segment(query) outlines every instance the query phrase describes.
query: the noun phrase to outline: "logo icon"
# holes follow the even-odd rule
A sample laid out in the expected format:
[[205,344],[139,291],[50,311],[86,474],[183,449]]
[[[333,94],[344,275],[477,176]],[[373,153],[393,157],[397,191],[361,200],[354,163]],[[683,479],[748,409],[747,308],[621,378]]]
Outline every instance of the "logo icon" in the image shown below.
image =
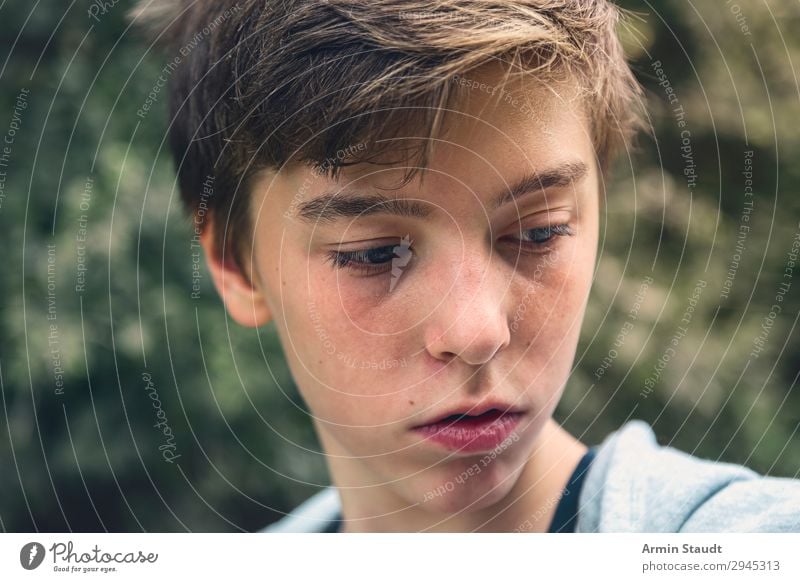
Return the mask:
[[390,292],[393,290],[402,272],[403,268],[407,265],[413,255],[410,250],[410,246],[412,242],[408,234],[401,239],[400,245],[394,246],[393,251],[395,258],[392,259],[392,264],[390,286]]
[[37,542],[29,542],[23,546],[20,552],[20,562],[23,568],[27,570],[32,570],[41,565],[45,557],[45,549],[43,545]]

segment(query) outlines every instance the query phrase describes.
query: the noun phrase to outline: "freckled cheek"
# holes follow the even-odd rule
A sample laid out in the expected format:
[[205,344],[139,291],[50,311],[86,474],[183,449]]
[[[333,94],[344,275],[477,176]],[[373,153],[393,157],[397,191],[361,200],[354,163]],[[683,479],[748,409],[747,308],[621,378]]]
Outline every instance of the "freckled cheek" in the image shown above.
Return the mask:
[[363,346],[365,342],[374,342],[395,341],[410,330],[419,319],[418,306],[415,305],[415,296],[405,288],[397,288],[390,290],[390,274],[386,273],[370,277],[358,277],[343,275],[329,288],[331,308],[335,313],[334,317],[343,328],[342,335],[348,336]]
[[591,269],[588,274],[579,270],[578,265],[562,259],[546,269],[540,269],[536,276],[520,276],[514,287],[515,295],[509,315],[513,342],[521,343],[527,353],[526,360],[554,364],[559,361],[559,356],[579,334],[585,296],[591,277]]
[[395,429],[406,413],[404,407],[410,409],[408,402],[409,397],[400,378],[404,371],[381,372],[354,368],[350,364],[334,358],[320,357],[313,361],[313,365],[305,366],[301,363],[292,367],[300,370],[296,375],[298,387],[311,412],[320,419],[334,424],[326,430],[363,438],[365,434],[363,427],[376,426],[376,433],[384,434]]
[[315,393],[327,392],[326,398],[333,398],[365,395],[373,398],[361,400],[361,406],[371,406],[373,402],[378,410],[385,410],[385,398],[394,393],[398,394],[403,391],[404,379],[411,364],[410,350],[408,344],[410,331],[397,331],[396,320],[389,312],[396,312],[398,308],[386,305],[369,309],[355,296],[360,294],[341,283],[338,290],[328,276],[322,276],[306,295],[297,294],[290,297],[285,327],[282,331],[292,339],[285,343],[288,358],[293,359],[292,370],[303,377],[305,385],[312,386]]

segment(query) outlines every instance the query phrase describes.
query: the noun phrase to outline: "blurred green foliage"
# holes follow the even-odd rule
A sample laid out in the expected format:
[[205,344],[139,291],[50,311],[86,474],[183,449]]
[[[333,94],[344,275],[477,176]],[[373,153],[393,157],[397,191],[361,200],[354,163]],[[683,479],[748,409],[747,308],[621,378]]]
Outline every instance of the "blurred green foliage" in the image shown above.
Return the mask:
[[[118,2],[95,20],[87,15],[89,4],[25,3],[17,0],[3,3],[0,135],[17,126],[1,172],[0,239],[5,258],[0,309],[0,528],[5,531],[231,531],[260,529],[328,482],[322,453],[288,370],[272,325],[256,331],[239,327],[228,320],[204,270],[199,300],[191,298],[193,262],[190,227],[178,203],[171,160],[165,147],[166,95],[162,93],[144,119],[136,116],[166,61],[124,19],[130,3]],[[745,464],[763,473],[797,476],[800,468],[797,313],[800,282],[783,276],[798,225],[800,89],[795,64],[800,64],[800,10],[792,0],[759,5],[671,1],[655,4],[624,2],[637,15],[620,30],[639,78],[647,89],[652,134],[618,162],[601,217],[601,249],[575,368],[556,415],[573,434],[592,445],[631,417],[650,421],[660,441],[704,457]],[[743,219],[745,151],[752,151],[753,207],[740,261],[727,298],[722,296]],[[643,393],[677,331],[694,287],[705,281],[686,332],[649,392]],[[143,374],[148,374],[172,432],[177,463],[162,457],[164,441]],[[682,128],[653,66],[658,60],[686,116]],[[696,181],[691,188],[682,149],[682,130],[689,130]],[[760,355],[750,355],[766,317],[772,324]],[[768,318],[781,282],[791,282],[774,321]],[[630,315],[646,277],[652,277],[635,318]],[[63,369],[63,389],[56,384],[58,369]]]

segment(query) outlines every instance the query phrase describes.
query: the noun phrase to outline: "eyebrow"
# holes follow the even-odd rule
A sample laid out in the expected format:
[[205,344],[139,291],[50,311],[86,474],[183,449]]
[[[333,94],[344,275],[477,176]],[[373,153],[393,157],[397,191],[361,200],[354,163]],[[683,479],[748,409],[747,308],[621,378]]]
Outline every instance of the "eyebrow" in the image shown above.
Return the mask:
[[[423,202],[401,198],[393,198],[378,194],[342,191],[334,193],[327,193],[298,205],[295,216],[302,221],[310,223],[323,222],[333,222],[342,218],[354,218],[379,214],[386,214],[404,217],[426,218],[434,212],[434,206]],[[564,163],[542,171],[528,173],[495,196],[491,209],[495,210],[504,205],[516,200],[525,194],[554,187],[566,186],[584,177],[588,171],[587,165],[581,161]]]

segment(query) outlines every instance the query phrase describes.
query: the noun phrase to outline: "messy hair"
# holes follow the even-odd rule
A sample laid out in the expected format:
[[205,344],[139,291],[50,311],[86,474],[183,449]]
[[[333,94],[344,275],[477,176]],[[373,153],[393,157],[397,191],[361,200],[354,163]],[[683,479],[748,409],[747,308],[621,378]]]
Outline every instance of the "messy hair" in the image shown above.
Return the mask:
[[[578,80],[591,121],[591,138],[600,169],[605,173],[613,156],[641,126],[641,90],[627,63],[615,31],[622,11],[607,0],[141,0],[130,15],[166,50],[169,60],[169,143],[176,163],[181,199],[193,215],[203,202],[214,218],[213,244],[221,258],[232,258],[243,274],[251,230],[248,193],[261,171],[303,162],[334,178],[343,165],[377,160],[388,154],[407,165],[406,181],[429,162],[432,144],[442,127],[443,114],[457,94],[452,80],[493,61],[505,64],[509,76],[532,75],[542,81],[565,75]],[[399,147],[392,137],[411,128],[415,133],[414,147]],[[214,196],[207,196],[209,180],[213,180]]]

